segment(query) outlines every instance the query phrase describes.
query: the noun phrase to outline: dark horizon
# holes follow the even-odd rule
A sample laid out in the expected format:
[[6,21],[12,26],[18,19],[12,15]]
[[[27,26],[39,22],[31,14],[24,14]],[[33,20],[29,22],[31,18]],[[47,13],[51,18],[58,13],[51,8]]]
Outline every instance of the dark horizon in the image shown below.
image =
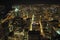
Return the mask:
[[60,4],[60,0],[0,0],[0,4],[6,5],[7,4],[15,5],[16,4]]

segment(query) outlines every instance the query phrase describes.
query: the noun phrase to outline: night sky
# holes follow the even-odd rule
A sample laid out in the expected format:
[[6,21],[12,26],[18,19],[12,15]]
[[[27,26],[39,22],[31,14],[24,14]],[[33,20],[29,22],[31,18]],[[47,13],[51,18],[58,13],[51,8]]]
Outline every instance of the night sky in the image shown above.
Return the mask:
[[10,4],[8,3],[13,4],[38,4],[36,3],[40,4],[38,3],[44,4],[42,3],[51,4],[59,4],[60,2],[60,0],[0,0],[0,4]]

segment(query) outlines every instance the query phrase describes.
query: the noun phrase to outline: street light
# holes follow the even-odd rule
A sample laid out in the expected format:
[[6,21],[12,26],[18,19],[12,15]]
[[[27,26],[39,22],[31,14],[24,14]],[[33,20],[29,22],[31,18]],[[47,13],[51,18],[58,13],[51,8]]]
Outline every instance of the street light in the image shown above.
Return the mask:
[[15,8],[15,12],[18,12],[19,9],[17,8]]
[[60,30],[59,28],[56,32],[60,35]]
[[14,11],[15,11],[15,16],[20,16],[19,9],[17,6]]

